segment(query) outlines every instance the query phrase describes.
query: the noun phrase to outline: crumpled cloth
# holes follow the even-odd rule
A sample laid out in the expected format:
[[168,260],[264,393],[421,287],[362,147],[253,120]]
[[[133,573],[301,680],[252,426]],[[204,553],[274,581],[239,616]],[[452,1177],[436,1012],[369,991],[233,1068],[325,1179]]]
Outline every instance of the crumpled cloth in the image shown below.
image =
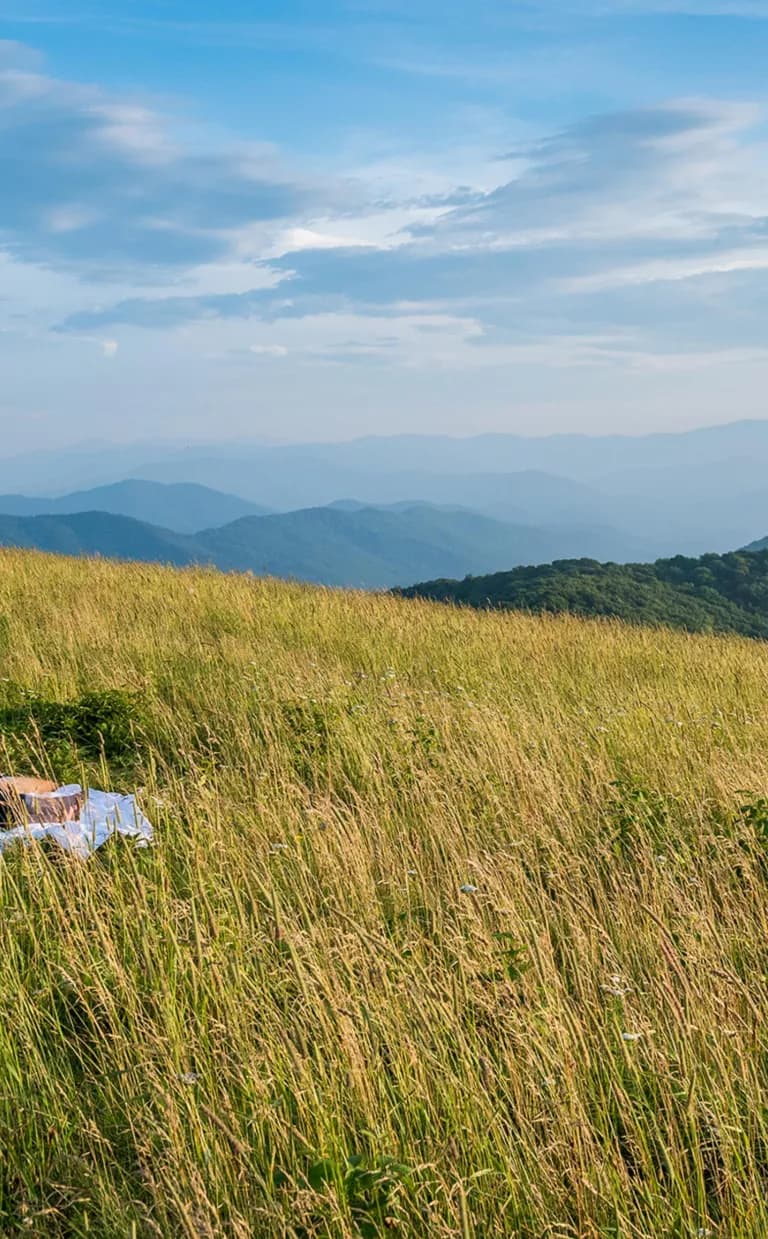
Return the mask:
[[[146,847],[152,842],[153,826],[139,810],[134,796],[88,789],[85,797],[83,809],[79,820],[60,823],[28,823],[0,832],[0,853],[11,843],[51,838],[66,851],[85,859],[115,834],[135,839],[137,847]],[[58,789],[58,794],[79,794],[83,791],[79,785],[68,785]]]

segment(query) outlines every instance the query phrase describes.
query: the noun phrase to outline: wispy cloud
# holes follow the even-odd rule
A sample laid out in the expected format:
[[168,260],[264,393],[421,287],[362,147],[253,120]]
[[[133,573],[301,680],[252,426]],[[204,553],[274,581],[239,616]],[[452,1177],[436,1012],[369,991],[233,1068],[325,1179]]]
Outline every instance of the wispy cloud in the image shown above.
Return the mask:
[[[545,389],[563,394],[554,376],[571,370],[603,391],[629,374],[633,386],[724,372],[764,373],[764,305],[768,290],[768,154],[762,106],[739,99],[686,98],[609,108],[564,120],[519,119],[503,106],[463,106],[432,132],[371,132],[353,116],[332,161],[298,140],[293,157],[259,140],[260,118],[252,120],[252,141],[212,128],[164,102],[54,77],[37,56],[16,44],[0,45],[0,158],[6,178],[0,200],[0,349],[17,376],[8,403],[34,384],[21,358],[47,354],[76,391],[81,371],[127,393],[144,365],[162,376],[157,392],[181,389],[203,416],[231,404],[251,415],[255,392],[281,390],[294,409],[320,399],[367,408],[372,395],[394,408],[404,388],[435,404],[442,374],[441,401],[471,407],[476,388],[460,376],[481,374],[499,409]],[[506,87],[504,47],[484,57],[480,43],[469,38],[465,55],[436,44],[428,59],[409,61],[427,6],[388,5],[385,13],[357,8],[355,20],[412,23],[398,60],[391,44],[375,49],[381,66],[398,67],[398,90],[469,92],[483,64],[496,89]],[[555,10],[603,15],[590,29],[612,26],[619,4],[552,0]],[[478,23],[510,12],[479,0]],[[531,3],[524,14],[531,28],[544,19],[545,5]],[[466,7],[450,1],[445,23],[466,22]],[[623,12],[661,12],[661,1],[637,2]],[[567,64],[574,45],[569,43],[557,64]],[[282,38],[266,29],[253,37]]]
[[768,19],[768,12],[762,0],[611,0],[610,4],[605,0],[588,7],[594,12],[616,16],[622,13],[633,12],[663,14],[679,14],[695,16],[734,17],[743,17],[753,19]]
[[[136,296],[75,313],[61,323],[62,331],[98,331],[117,326],[173,329],[194,321],[260,320],[273,323],[354,313],[365,319],[435,314],[436,308],[456,318],[470,317],[488,330],[481,347],[512,360],[532,355],[530,341],[521,352],[520,332],[537,322],[543,335],[576,336],[600,319],[600,306],[585,307],[585,298],[667,282],[768,270],[768,153],[750,131],[761,118],[760,110],[742,103],[691,100],[591,117],[546,138],[512,149],[496,169],[503,182],[489,191],[465,193],[436,214],[369,243],[350,244],[351,220],[328,221],[321,228],[285,231],[282,244],[255,269],[267,276],[261,287],[167,295]],[[649,334],[655,317],[644,304],[633,318],[629,302],[622,307],[626,325]],[[596,361],[598,353],[570,347],[559,353],[579,363]],[[692,323],[702,315],[688,310]]]
[[5,186],[0,199],[0,236],[8,249],[21,257],[108,274],[127,266],[134,272],[180,267],[220,258],[229,252],[229,232],[257,221],[287,221],[301,217],[310,202],[322,201],[323,191],[317,184],[311,190],[286,171],[270,147],[238,142],[198,141],[171,118],[141,101],[116,97],[100,89],[58,80],[28,66],[26,58],[6,46],[0,65],[0,158]]
[[631,15],[672,15],[723,18],[768,19],[768,12],[762,0],[531,0],[527,7],[529,11],[538,11],[550,18],[564,15],[594,17],[617,20]]

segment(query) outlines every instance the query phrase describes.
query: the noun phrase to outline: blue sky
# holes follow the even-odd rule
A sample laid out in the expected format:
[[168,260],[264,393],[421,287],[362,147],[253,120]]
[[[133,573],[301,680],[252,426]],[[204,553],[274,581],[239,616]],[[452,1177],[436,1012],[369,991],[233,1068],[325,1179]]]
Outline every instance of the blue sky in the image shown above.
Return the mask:
[[389,431],[642,432],[764,415],[768,362],[768,84],[768,0],[475,0],[340,0],[100,1],[0,0],[0,422],[5,450],[90,439],[181,438],[329,439]]

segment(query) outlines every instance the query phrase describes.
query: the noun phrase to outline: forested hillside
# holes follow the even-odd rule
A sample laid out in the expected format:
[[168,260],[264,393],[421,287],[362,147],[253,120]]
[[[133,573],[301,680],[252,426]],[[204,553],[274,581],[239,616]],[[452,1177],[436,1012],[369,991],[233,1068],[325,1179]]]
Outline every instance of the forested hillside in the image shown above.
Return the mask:
[[[117,559],[152,561],[180,565],[193,562],[212,565],[223,570],[277,576],[333,586],[384,589],[433,576],[492,571],[500,566],[546,561],[587,548],[595,555],[617,554],[622,543],[608,532],[575,527],[541,528],[506,523],[473,512],[418,503],[406,503],[389,510],[358,505],[335,506],[260,516],[250,516],[188,536],[126,516],[91,510],[72,514],[26,516],[0,515],[0,546],[32,548],[79,556],[102,555]],[[176,529],[182,514],[176,507]]]
[[437,580],[421,583],[398,592],[407,597],[420,597],[478,607],[614,617],[637,624],[666,625],[694,632],[716,632],[768,638],[768,550],[691,558],[679,556],[649,564],[600,563],[589,559],[560,560],[550,564],[455,580]]

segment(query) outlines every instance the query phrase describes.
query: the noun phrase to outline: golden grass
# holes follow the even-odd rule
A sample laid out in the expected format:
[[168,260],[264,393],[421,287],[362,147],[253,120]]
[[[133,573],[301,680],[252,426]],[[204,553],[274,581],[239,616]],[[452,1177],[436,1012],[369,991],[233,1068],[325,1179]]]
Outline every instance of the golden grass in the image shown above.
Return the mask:
[[[156,826],[157,846],[142,853],[117,844],[84,865],[30,847],[0,865],[0,1234],[60,1236],[315,1236],[560,1237],[765,1236],[768,1232],[768,1123],[765,1031],[768,937],[768,759],[768,656],[765,645],[563,619],[468,613],[426,604],[234,577],[4,552],[0,558],[1,698],[19,686],[64,701],[92,688],[137,692],[151,745],[131,778]],[[30,740],[31,773],[44,773],[52,758]],[[126,777],[88,768],[87,779]]]

